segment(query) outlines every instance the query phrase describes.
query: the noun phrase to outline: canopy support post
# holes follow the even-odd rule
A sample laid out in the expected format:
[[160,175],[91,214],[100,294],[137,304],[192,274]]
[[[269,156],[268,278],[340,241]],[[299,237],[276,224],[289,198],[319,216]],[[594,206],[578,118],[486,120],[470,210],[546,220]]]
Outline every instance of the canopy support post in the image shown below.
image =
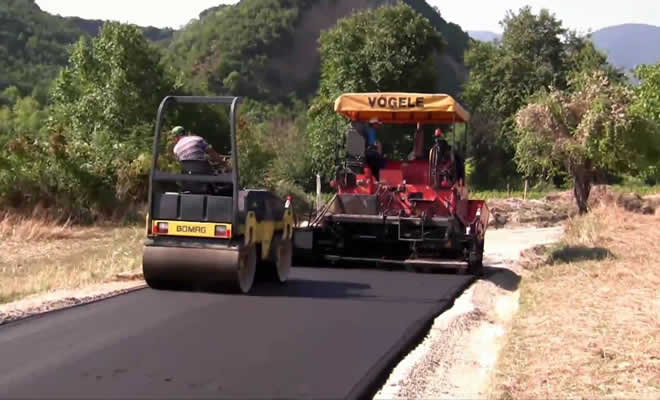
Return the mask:
[[455,114],[453,114],[452,117],[452,146],[455,150],[456,148],[456,121]]

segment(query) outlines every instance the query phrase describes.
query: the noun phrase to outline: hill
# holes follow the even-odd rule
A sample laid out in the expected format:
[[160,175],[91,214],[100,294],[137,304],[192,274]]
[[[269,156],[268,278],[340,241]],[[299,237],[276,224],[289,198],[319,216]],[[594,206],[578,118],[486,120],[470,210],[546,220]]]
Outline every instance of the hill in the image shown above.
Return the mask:
[[34,90],[42,90],[55,75],[60,67],[66,63],[67,59],[66,47],[77,40],[82,33],[74,25],[62,18],[55,17],[42,11],[32,0],[3,0],[0,4],[0,90],[12,85],[16,85],[23,94],[29,94]]
[[[33,94],[38,98],[43,99],[45,90],[60,69],[68,60],[67,48],[83,35],[93,36],[98,33],[104,21],[78,18],[68,18],[52,15],[41,10],[34,0],[1,0],[0,5],[0,91],[10,86],[16,86],[23,95]],[[143,29],[145,36],[154,41],[167,41],[172,37],[173,31],[149,27]]]
[[[150,27],[142,28],[146,37],[161,46],[166,54],[165,63],[183,72],[188,88],[201,93],[230,93],[244,95],[275,102],[286,100],[291,95],[303,98],[313,95],[318,85],[320,74],[320,59],[317,48],[321,31],[331,28],[339,18],[347,16],[356,10],[392,4],[397,0],[242,0],[233,5],[222,5],[202,11],[197,19],[178,32]],[[68,56],[67,48],[83,36],[95,36],[105,21],[53,15],[45,12],[32,0],[4,0],[0,6],[0,90],[16,85],[24,96],[33,93],[43,100],[45,91],[61,66],[66,64]],[[468,74],[461,60],[471,38],[457,25],[447,22],[424,0],[404,0],[407,4],[426,17],[443,36],[448,44],[445,52],[437,57],[437,68],[443,78],[437,90],[455,94]]]
[[[77,17],[65,17],[65,19],[72,23],[77,29],[90,36],[96,36],[103,25],[107,21],[101,20],[90,20]],[[162,42],[166,43],[171,40],[175,31],[169,28],[165,29],[158,28],[151,26],[147,27],[141,27],[145,37],[151,41],[156,42]]]
[[[275,102],[285,100],[291,95],[302,98],[313,95],[317,88],[320,75],[320,58],[318,52],[318,39],[322,31],[333,27],[338,19],[350,15],[353,11],[395,3],[395,0],[346,0],[324,1],[300,0],[243,0],[236,4],[202,13],[201,18],[192,22],[175,34],[166,61],[184,73],[187,82],[194,91],[237,94]],[[425,0],[404,0],[407,4],[426,17],[443,36],[448,44],[446,51],[438,57],[438,67],[443,78],[439,90],[456,93],[462,80],[466,79],[466,70],[461,59],[471,39],[459,26],[446,22]]]
[[644,64],[652,64],[660,62],[660,27],[656,26],[640,24],[623,24],[602,29],[592,33],[593,40],[597,47],[608,54],[610,62],[617,67],[622,68],[627,72],[639,65]]

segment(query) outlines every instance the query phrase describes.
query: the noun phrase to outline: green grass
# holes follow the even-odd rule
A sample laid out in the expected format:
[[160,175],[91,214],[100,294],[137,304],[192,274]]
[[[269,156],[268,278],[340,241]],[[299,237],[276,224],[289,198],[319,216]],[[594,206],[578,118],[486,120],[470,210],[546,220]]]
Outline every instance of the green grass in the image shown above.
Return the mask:
[[613,190],[619,193],[629,193],[631,192],[636,193],[642,196],[653,195],[660,194],[660,185],[653,185],[653,186],[638,184],[624,184],[622,185],[616,185],[612,186]]

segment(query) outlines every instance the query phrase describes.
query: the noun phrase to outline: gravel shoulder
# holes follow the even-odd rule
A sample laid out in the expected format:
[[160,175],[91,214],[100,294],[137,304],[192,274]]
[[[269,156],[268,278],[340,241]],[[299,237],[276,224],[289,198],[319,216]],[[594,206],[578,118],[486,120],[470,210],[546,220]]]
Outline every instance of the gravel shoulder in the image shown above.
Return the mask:
[[58,290],[48,293],[29,296],[20,300],[5,304],[0,305],[0,325],[44,313],[89,303],[101,300],[123,294],[146,287],[144,281],[134,276],[128,275],[126,280],[96,284],[91,285],[84,288]]
[[377,394],[375,399],[415,398],[424,399],[489,398],[490,385],[499,353],[518,307],[520,294],[518,288],[521,279],[519,261],[521,251],[540,245],[553,243],[559,240],[563,231],[561,227],[540,228],[491,229],[487,232],[485,253],[486,261],[486,273],[457,299],[453,307],[437,318],[425,340],[396,367],[385,384]]

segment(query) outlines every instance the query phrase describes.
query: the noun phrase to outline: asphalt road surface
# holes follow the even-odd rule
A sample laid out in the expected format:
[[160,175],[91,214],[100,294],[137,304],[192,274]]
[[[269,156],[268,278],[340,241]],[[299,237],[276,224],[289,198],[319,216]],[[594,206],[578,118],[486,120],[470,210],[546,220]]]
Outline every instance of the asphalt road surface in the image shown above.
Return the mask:
[[0,398],[146,398],[308,398],[317,399],[362,398],[372,396],[398,361],[427,331],[433,318],[446,309],[472,280],[470,276],[451,274],[420,274],[395,271],[294,268],[291,280],[284,286],[260,284],[250,296],[164,291],[145,289],[95,303],[30,318],[0,327]]

